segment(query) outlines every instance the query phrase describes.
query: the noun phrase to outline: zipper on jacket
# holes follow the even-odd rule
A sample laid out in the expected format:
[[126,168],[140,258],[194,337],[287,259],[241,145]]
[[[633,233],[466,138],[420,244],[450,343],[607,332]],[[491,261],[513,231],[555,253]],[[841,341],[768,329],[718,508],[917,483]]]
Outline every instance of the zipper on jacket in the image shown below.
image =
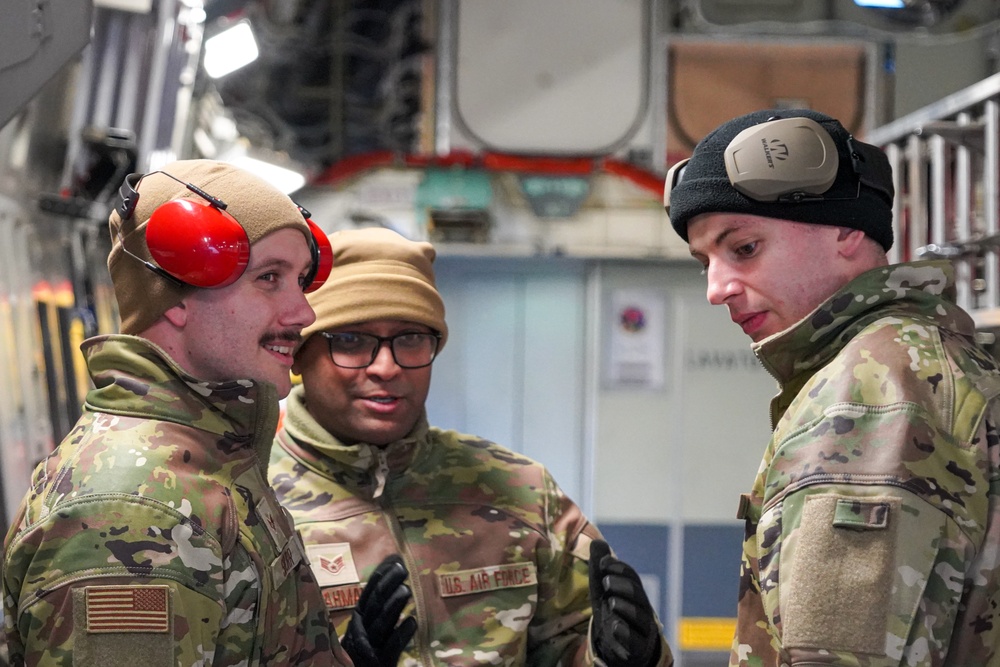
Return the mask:
[[389,474],[389,467],[384,447],[373,447],[376,453],[376,468],[374,473],[375,479],[375,488],[373,492],[373,499],[379,499],[384,492]]
[[[408,584],[411,589],[417,623],[417,630],[413,638],[415,652],[419,657],[422,664],[431,667],[435,664],[430,647],[430,631],[427,621],[428,615],[424,606],[425,595],[422,589],[422,583],[413,558],[405,547],[405,537],[392,504],[384,495],[378,499],[378,504],[393,535],[399,554],[402,558],[409,573]],[[387,478],[388,468],[384,451],[380,447],[379,452],[379,472],[384,464]],[[379,484],[376,493],[380,495],[385,483],[384,478]]]

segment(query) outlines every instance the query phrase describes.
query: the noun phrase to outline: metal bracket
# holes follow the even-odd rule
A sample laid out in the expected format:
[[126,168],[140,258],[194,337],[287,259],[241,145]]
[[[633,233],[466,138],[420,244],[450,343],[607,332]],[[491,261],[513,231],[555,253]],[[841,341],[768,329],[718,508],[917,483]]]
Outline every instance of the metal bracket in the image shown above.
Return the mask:
[[984,252],[1000,248],[1000,234],[986,237],[974,238],[964,241],[958,241],[942,244],[929,244],[915,249],[916,256],[921,259],[961,259],[982,256]]
[[928,122],[919,126],[914,133],[921,136],[928,135],[939,136],[950,143],[972,149],[982,153],[984,145],[984,123],[980,121],[963,124],[953,121],[946,121],[942,120]]

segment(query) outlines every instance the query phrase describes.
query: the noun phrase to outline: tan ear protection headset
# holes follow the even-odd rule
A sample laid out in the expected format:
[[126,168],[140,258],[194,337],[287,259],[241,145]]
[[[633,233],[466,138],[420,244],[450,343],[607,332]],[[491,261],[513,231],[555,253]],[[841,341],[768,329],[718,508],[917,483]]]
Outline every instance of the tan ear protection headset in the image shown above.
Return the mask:
[[[785,202],[792,204],[837,199],[852,199],[858,196],[832,198],[823,196],[836,182],[840,159],[834,140],[821,124],[808,117],[773,118],[742,131],[734,137],[725,150],[724,158],[727,175],[734,189],[752,200],[760,202]],[[885,194],[891,199],[892,194],[866,166],[874,161],[867,159],[878,148],[849,138],[848,143],[854,171],[858,176],[858,193],[862,183]],[[664,207],[669,215],[671,190],[681,182],[689,159],[680,160],[667,173],[664,192]]]

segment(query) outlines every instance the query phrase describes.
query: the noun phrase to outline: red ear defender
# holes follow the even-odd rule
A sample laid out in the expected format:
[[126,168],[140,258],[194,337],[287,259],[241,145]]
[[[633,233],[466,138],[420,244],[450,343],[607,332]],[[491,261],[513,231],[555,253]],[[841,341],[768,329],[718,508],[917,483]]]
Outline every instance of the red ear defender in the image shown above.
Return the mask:
[[150,217],[146,229],[146,245],[157,265],[173,277],[187,284],[201,288],[220,288],[233,283],[242,275],[249,262],[250,244],[244,229],[232,215],[202,199],[183,198],[169,201],[156,208]]
[[313,239],[313,270],[310,276],[311,280],[304,286],[303,291],[307,293],[312,292],[319,288],[328,278],[333,266],[333,256],[332,247],[328,238],[321,228],[317,225],[306,215],[306,221],[310,229]]

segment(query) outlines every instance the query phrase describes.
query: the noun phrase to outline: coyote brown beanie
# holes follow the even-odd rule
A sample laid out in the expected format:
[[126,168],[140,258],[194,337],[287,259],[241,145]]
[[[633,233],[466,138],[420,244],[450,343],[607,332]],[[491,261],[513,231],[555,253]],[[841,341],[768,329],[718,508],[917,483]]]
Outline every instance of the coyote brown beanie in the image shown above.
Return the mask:
[[[893,245],[892,216],[893,189],[891,168],[886,156],[876,147],[856,141],[839,121],[827,115],[807,109],[787,110],[772,109],[753,112],[722,124],[698,143],[679,180],[670,192],[670,220],[675,231],[687,242],[688,221],[702,213],[740,213],[807,223],[832,225],[861,230],[887,250]],[[776,118],[790,118],[806,117],[820,124],[832,136],[838,156],[838,168],[834,182],[820,201],[786,202],[782,201],[766,202],[754,200],[734,188],[727,173],[724,155],[731,141],[744,130]],[[859,176],[854,167],[854,160],[865,160],[865,175]]]
[[152,262],[145,240],[146,224],[156,207],[176,198],[202,198],[186,188],[184,183],[190,183],[228,204],[227,210],[245,229],[251,246],[266,235],[283,228],[299,228],[308,240],[312,236],[303,215],[290,197],[259,177],[226,163],[207,160],[183,160],[166,165],[160,170],[182,181],[176,181],[160,173],[152,172],[142,178],[137,188],[139,195],[134,214],[123,222],[115,209],[109,219],[112,244],[108,265],[118,303],[122,334],[138,334],[144,331],[169,309],[176,305],[196,288],[192,286],[178,286],[158,275],[124,252],[121,245],[123,239],[129,251],[144,260]]
[[316,315],[316,321],[302,332],[303,341],[316,332],[379,319],[387,319],[414,322],[428,326],[441,334],[440,348],[444,347],[448,332],[443,301],[436,288],[433,267],[436,252],[430,243],[411,241],[397,233],[383,228],[364,228],[334,232],[329,236],[334,258],[333,269],[323,286],[306,296]]

